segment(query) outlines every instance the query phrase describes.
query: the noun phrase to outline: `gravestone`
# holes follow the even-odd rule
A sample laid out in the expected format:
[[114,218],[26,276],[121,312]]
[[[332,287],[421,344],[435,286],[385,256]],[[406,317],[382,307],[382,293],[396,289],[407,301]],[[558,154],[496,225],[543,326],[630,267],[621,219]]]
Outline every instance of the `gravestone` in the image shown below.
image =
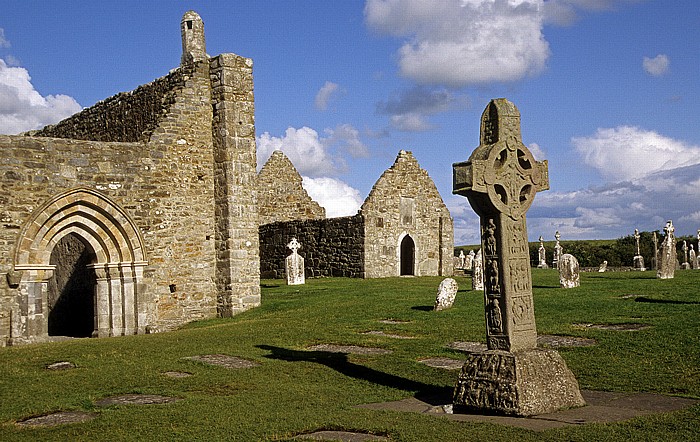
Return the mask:
[[560,235],[559,231],[555,231],[555,237],[556,243],[554,247],[553,259],[552,264],[553,268],[557,268],[559,260],[563,253],[563,248],[560,243]]
[[515,105],[504,99],[491,100],[482,115],[480,143],[467,162],[453,164],[453,193],[467,197],[472,207],[480,217],[481,240],[486,272],[486,282],[484,290],[487,350],[471,353],[463,366],[454,391],[453,399],[456,411],[460,409],[525,416],[552,412],[558,409],[585,405],[576,380],[564,361],[554,349],[537,349],[537,343],[528,242],[525,213],[530,206],[536,193],[549,188],[547,161],[537,162],[522,141],[520,133],[520,115]]
[[687,242],[685,239],[682,244],[682,249],[684,257],[684,261],[681,266],[682,270],[687,270],[691,267],[688,261],[688,249]]
[[475,257],[475,252],[472,250],[470,250],[470,251],[466,258],[466,265],[465,269],[468,270],[472,270],[473,264]]
[[539,262],[537,267],[547,269],[548,267],[547,263],[546,262],[546,250],[543,243],[543,239],[541,235],[539,238],[540,244],[538,251],[538,254]]
[[658,260],[657,279],[673,279],[677,260],[676,251],[676,242],[674,234],[675,230],[672,220],[668,220],[664,228],[665,236],[661,248]]
[[690,247],[689,256],[689,260],[690,268],[693,269],[697,269],[697,259],[696,252],[695,252],[693,244],[691,244]]
[[293,251],[285,260],[285,267],[287,282],[288,285],[300,285],[305,283],[304,258],[298,254],[298,251],[301,247],[300,243],[294,238],[292,238],[291,242],[286,246]]
[[602,264],[601,262],[599,269],[598,268],[598,272],[602,273],[606,271],[607,269],[607,264],[608,264],[607,260],[604,260]]
[[484,277],[483,266],[482,253],[480,248],[474,258],[472,264],[472,290],[484,290]]
[[465,269],[466,259],[465,255],[463,251],[464,250],[460,250],[459,259],[459,264],[458,268],[461,269]]
[[561,256],[559,263],[560,287],[563,288],[572,288],[580,286],[580,270],[578,261],[572,254],[565,254]]
[[654,254],[652,258],[652,267],[654,270],[658,270],[659,266],[658,265],[658,240],[657,235],[655,230],[653,234]]
[[450,308],[453,304],[458,290],[458,285],[456,281],[452,278],[445,278],[439,285],[438,291],[434,307],[434,311],[439,311]]
[[634,235],[636,246],[636,254],[633,258],[633,268],[638,271],[645,271],[646,269],[644,265],[644,261],[643,257],[640,252],[640,237],[639,230],[635,228]]

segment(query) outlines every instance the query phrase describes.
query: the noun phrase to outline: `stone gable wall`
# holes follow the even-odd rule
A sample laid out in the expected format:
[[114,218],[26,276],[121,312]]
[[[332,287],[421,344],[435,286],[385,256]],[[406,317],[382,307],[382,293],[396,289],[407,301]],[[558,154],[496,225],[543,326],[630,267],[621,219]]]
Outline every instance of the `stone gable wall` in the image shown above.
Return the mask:
[[302,220],[272,223],[260,226],[259,231],[260,236],[261,276],[265,278],[285,278],[284,260],[291,252],[286,246],[294,236],[302,246],[298,253],[305,259],[305,277],[355,277],[364,278],[365,272],[363,263],[364,247],[364,219],[360,214],[355,216],[314,220]]
[[129,92],[123,92],[99,102],[92,106],[54,125],[48,126],[38,131],[32,131],[32,135],[49,137],[99,141],[118,141],[125,142],[148,141],[152,133],[159,125],[161,119],[167,115],[188,81],[195,75],[193,71],[209,64],[205,62],[198,65],[188,65],[179,68],[167,75]]
[[302,185],[302,178],[289,159],[280,151],[274,151],[258,175],[258,209],[261,225],[275,222],[310,219],[322,219],[326,218],[325,209],[316,202],[312,200]]
[[415,275],[420,276],[451,276],[453,269],[453,221],[434,183],[426,171],[421,168],[411,152],[401,151],[393,165],[385,171],[375,184],[361,208],[361,212],[366,221],[365,232],[365,261],[366,277],[371,278],[400,276],[400,242],[405,235],[410,235],[415,243]]

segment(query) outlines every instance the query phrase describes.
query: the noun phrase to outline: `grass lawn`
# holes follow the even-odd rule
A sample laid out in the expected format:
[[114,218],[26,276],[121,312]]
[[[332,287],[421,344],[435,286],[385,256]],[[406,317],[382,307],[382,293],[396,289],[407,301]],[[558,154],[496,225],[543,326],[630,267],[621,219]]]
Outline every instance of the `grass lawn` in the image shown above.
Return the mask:
[[[592,424],[537,433],[493,424],[454,422],[444,418],[411,413],[360,409],[355,405],[403,399],[421,393],[451,391],[458,372],[428,367],[418,360],[430,357],[464,358],[460,352],[446,348],[453,341],[484,341],[483,294],[472,291],[469,278],[457,278],[460,289],[454,308],[440,312],[431,311],[440,277],[367,280],[337,278],[308,280],[304,286],[287,286],[280,280],[263,280],[263,306],[232,318],[197,322],[171,333],[99,339],[83,339],[0,349],[0,440],[110,440],[242,440],[285,440],[298,434],[321,429],[340,429],[385,435],[396,441],[675,440],[700,440],[700,406],[677,412],[643,417],[616,424]],[[649,392],[700,398],[700,271],[678,271],[674,280],[656,280],[654,272],[583,273],[580,289],[560,290],[556,270],[532,269],[538,333],[594,338],[598,346],[559,349],[583,389],[632,392]],[[89,422],[48,428],[20,428],[14,421],[59,410],[96,411],[99,417]],[[130,393],[160,394],[182,398],[179,402],[159,405],[123,405],[99,408],[93,402],[108,396]],[[255,368],[232,370],[182,358],[204,354],[224,354],[244,358],[261,364]],[[340,354],[307,350],[313,344],[335,344],[379,347],[393,351],[383,355]],[[650,327],[637,331],[612,331],[580,325],[640,323]],[[51,372],[44,367],[58,361],[71,361],[78,368]],[[191,377],[173,379],[162,374],[169,371],[189,372]],[[413,337],[400,339],[362,332],[377,331]]]

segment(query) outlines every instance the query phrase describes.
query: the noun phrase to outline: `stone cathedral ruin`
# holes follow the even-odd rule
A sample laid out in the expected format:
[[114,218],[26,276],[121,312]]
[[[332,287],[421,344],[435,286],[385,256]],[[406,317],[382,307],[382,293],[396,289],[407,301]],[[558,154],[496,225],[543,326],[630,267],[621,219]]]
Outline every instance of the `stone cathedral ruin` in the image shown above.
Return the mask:
[[233,54],[206,55],[203,20],[191,10],[181,18],[182,64],[165,76],[131,91],[108,98],[57,124],[29,134],[0,137],[3,158],[0,167],[0,273],[0,343],[7,344],[40,341],[51,335],[84,336],[116,336],[171,329],[188,321],[217,316],[230,316],[260,304],[258,222],[255,194],[256,162],[252,60]]
[[0,346],[44,341],[53,336],[91,337],[117,336],[170,330],[190,321],[218,316],[227,317],[260,305],[260,271],[282,279],[288,241],[296,236],[303,245],[307,276],[387,277],[403,275],[452,275],[453,221],[432,180],[408,151],[400,151],[395,163],[378,180],[357,216],[325,219],[325,210],[309,198],[301,186],[301,177],[284,155],[277,151],[258,176],[256,166],[252,59],[227,53],[212,57],[206,53],[203,20],[191,10],[181,20],[182,54],[180,65],[165,76],[129,92],[119,93],[52,126],[20,135],[1,135],[0,192]]

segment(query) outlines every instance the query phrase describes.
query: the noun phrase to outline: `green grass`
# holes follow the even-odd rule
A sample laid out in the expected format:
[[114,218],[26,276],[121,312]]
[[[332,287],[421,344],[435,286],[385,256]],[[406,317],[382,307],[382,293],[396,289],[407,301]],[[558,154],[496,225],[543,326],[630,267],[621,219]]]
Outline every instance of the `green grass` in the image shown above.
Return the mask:
[[[308,280],[304,286],[286,286],[280,281],[263,280],[263,306],[232,318],[197,322],[171,333],[102,339],[87,339],[0,349],[0,440],[285,440],[299,433],[323,429],[344,429],[388,435],[396,441],[501,440],[697,440],[700,436],[700,405],[680,412],[642,417],[621,423],[572,427],[538,433],[496,425],[458,422],[420,414],[359,409],[356,405],[411,397],[422,392],[451,391],[458,373],[429,367],[417,361],[427,357],[464,357],[445,346],[452,341],[484,341],[483,296],[472,290],[469,278],[457,278],[460,289],[454,308],[440,312],[431,311],[440,278],[400,278],[365,280],[336,278]],[[700,271],[677,272],[674,280],[656,280],[652,272],[598,273],[582,274],[582,287],[568,290],[559,289],[557,271],[532,269],[538,332],[595,338],[598,346],[559,350],[584,389],[659,393],[700,399]],[[61,410],[85,410],[100,413],[92,422],[41,429],[20,428],[13,423],[27,417]],[[185,400],[165,405],[94,407],[93,402],[107,396],[128,393],[168,394]],[[253,369],[231,370],[182,359],[189,355],[221,353],[250,359],[262,365]],[[308,346],[323,343],[382,347],[394,351],[387,355],[347,355],[307,351]],[[576,323],[642,323],[651,327],[638,331],[614,331],[575,327]],[[51,372],[44,367],[56,361],[72,361],[77,369]],[[397,339],[361,333],[374,329],[415,338]],[[194,376],[174,380],[163,375],[164,371],[187,371]],[[382,319],[411,321],[398,324],[383,324]]]

